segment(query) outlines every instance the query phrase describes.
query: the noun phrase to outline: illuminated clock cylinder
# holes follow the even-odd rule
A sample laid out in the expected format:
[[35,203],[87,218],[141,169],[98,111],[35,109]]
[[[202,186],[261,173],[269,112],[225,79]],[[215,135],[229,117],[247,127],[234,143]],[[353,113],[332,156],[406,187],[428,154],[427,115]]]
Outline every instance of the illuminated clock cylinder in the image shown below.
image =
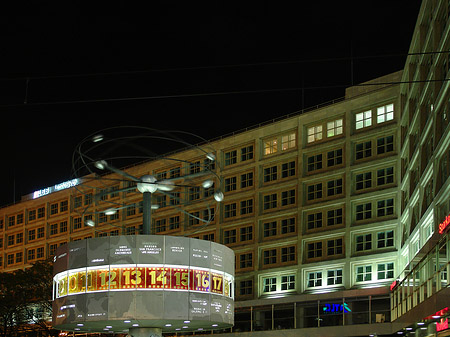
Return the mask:
[[234,280],[234,252],[227,247],[213,242],[189,238],[157,235],[131,235],[103,237],[71,242],[58,248],[54,263],[53,294],[53,326],[58,329],[73,331],[124,333],[136,327],[161,328],[163,332],[170,332],[202,329],[207,330],[228,328],[234,325],[234,314],[233,288]]

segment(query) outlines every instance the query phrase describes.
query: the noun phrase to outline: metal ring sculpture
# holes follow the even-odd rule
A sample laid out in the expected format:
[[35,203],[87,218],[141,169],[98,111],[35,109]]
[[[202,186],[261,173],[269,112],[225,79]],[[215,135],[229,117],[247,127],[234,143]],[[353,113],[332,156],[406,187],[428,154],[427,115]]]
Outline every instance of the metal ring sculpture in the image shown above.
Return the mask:
[[[188,190],[194,188],[210,189],[211,193],[211,202],[220,202],[224,199],[220,186],[221,179],[214,170],[217,166],[215,152],[209,143],[201,137],[188,132],[178,131],[165,131],[139,126],[122,126],[103,129],[83,139],[74,150],[72,161],[72,178],[78,180],[74,190],[78,195],[86,195],[87,191],[101,190],[93,195],[94,200],[102,211],[92,211],[92,206],[79,207],[81,216],[93,216],[100,213],[111,215],[121,209],[125,209],[131,206],[103,199],[105,193],[102,190],[111,187],[111,183],[122,183],[123,187],[113,192],[143,193],[143,234],[152,234],[150,215],[151,209],[155,209],[157,205],[151,202],[152,195],[165,195],[177,201],[170,207],[176,208],[182,213],[194,218],[202,225],[188,233],[194,233],[209,225],[216,215],[208,203],[206,217],[198,217],[185,211],[183,206],[189,204],[189,198],[184,197]],[[125,167],[136,166],[140,163],[155,161],[167,162],[167,166],[178,164],[183,164],[190,169],[183,173],[181,171],[173,177],[159,177],[153,174],[148,174],[138,177],[131,175]],[[196,158],[204,158],[200,161],[192,162],[176,157],[181,150],[192,151],[196,153]],[[87,226],[95,226],[94,221],[87,219]],[[158,149],[165,153],[157,153]],[[110,178],[114,175],[119,178]]]

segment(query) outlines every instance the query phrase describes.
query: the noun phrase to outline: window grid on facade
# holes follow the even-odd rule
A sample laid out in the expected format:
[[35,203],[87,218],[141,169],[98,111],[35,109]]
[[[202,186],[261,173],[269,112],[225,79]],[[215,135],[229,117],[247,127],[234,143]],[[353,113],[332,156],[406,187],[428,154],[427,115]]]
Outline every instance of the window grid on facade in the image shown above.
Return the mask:
[[389,105],[382,106],[377,108],[377,123],[382,123],[388,121],[393,120],[394,116],[394,108],[393,104],[387,104]]
[[243,253],[238,255],[239,270],[240,269],[245,269],[252,268],[253,266],[253,253],[251,252],[247,252],[249,253]]
[[224,158],[225,156],[224,165],[227,166],[237,163],[237,150],[231,150],[233,151],[225,152]]
[[372,112],[373,111],[369,110],[368,111],[357,113],[355,117],[356,121],[356,129],[360,129],[371,126],[372,124]]
[[307,142],[310,143],[317,141],[322,140],[323,136],[322,138],[323,129],[322,131],[322,125],[318,125],[318,126],[309,127],[307,130]]
[[372,143],[371,141],[367,141],[365,142],[357,143],[355,146],[355,159],[358,160],[371,157],[372,155]]
[[276,138],[272,139],[266,140],[264,142],[264,155],[268,155],[276,153],[277,151],[278,142]]
[[253,293],[253,280],[244,280],[239,282],[239,295],[241,296],[252,295]]
[[365,266],[357,266],[356,269],[356,282],[362,282],[371,281],[372,279],[372,267],[371,265],[367,265]]
[[327,270],[327,284],[328,286],[333,285],[341,285],[343,282],[343,273],[342,269],[334,269],[332,270]]
[[339,135],[343,133],[343,119],[339,119],[329,122],[327,122],[327,137],[333,137],[337,135]]
[[358,252],[362,251],[371,250],[372,248],[372,235],[370,234],[364,234],[360,235],[357,235],[356,238],[356,251]]

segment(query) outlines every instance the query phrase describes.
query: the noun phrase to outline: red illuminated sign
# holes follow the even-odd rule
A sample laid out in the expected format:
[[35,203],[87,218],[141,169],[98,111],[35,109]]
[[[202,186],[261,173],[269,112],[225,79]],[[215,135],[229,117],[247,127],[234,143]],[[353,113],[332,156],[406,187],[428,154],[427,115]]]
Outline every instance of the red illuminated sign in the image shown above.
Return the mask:
[[444,220],[444,221],[439,224],[439,234],[443,234],[444,230],[450,225],[450,215],[448,215]]
[[391,291],[396,287],[398,283],[397,284],[397,280],[395,280],[391,283],[390,287],[390,291]]
[[438,332],[443,330],[448,329],[448,318],[444,319],[446,320],[442,319],[441,318],[441,322],[437,322],[436,325],[436,331]]

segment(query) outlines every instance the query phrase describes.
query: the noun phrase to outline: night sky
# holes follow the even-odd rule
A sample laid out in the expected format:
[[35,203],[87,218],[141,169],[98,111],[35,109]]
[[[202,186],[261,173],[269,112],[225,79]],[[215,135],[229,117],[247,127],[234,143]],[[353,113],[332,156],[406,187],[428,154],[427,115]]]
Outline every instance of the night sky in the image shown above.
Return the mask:
[[263,2],[165,2],[164,6],[153,0],[146,8],[128,1],[92,5],[57,5],[42,1],[20,8],[1,17],[0,110],[1,114],[0,181],[0,205],[10,204],[24,195],[69,179],[71,174],[71,161],[73,150],[79,141],[98,130],[116,125],[140,125],[164,130],[173,129],[189,131],[210,139],[344,96],[344,88],[403,68],[420,6],[420,0],[327,1]]

